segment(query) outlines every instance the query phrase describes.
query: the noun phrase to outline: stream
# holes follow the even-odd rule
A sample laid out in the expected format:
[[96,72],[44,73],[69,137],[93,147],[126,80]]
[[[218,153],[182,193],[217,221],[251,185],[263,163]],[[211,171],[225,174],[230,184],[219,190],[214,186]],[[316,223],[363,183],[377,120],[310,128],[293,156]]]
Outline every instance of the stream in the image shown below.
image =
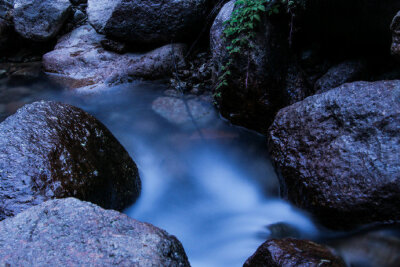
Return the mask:
[[[268,156],[266,137],[232,125],[220,118],[209,103],[203,104],[206,111],[196,121],[181,119],[185,115],[186,109],[181,109],[181,114],[172,114],[181,123],[172,123],[152,109],[152,103],[160,96],[165,96],[166,85],[155,82],[150,83],[138,82],[114,87],[107,92],[98,95],[84,96],[75,96],[43,80],[32,82],[29,86],[19,81],[1,85],[0,112],[0,121],[14,112],[21,105],[39,100],[54,100],[78,106],[93,115],[106,125],[126,149],[137,164],[140,171],[143,186],[141,196],[136,203],[124,211],[129,216],[138,220],[151,223],[174,235],[182,242],[192,266],[241,266],[270,235],[272,230],[266,227],[271,224],[286,225],[300,238],[315,238],[318,234],[316,228],[307,216],[279,198],[278,180]],[[167,108],[160,106],[164,112],[173,112]]]

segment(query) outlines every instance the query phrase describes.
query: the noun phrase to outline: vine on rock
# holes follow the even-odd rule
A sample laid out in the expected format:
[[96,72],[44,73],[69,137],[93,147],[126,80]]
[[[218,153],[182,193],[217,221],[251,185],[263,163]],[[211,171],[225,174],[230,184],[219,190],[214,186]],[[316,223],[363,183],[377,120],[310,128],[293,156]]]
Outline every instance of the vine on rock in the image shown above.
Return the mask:
[[[250,51],[253,47],[250,41],[256,36],[255,29],[261,21],[261,17],[264,12],[270,15],[279,13],[282,4],[287,4],[289,8],[294,4],[294,0],[280,0],[276,1],[272,0],[237,0],[230,19],[224,22],[225,28],[223,32],[224,34],[223,41],[228,43],[227,50],[229,58],[226,64],[220,67],[221,74],[219,75],[217,85],[215,89],[214,98],[221,98],[221,88],[228,85],[228,78],[231,74],[231,67],[234,61],[234,58],[245,51],[250,55]],[[246,87],[247,85],[247,78],[246,80]]]

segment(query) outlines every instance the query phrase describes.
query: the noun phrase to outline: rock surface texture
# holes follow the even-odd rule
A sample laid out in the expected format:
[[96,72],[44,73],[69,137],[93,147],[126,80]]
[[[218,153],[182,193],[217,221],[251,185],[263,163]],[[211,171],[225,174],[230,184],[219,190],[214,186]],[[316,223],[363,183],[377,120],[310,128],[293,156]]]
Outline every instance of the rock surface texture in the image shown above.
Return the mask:
[[244,265],[244,267],[276,267],[297,266],[318,267],[322,266],[331,267],[343,267],[345,266],[341,259],[334,255],[328,248],[310,241],[304,240],[289,239],[280,240],[276,239],[269,240],[262,244],[252,256],[248,259]]
[[13,218],[0,222],[0,266],[133,266],[172,266],[181,267],[190,266],[187,257],[181,244],[177,239],[166,232],[149,224],[140,222],[130,218],[125,215],[115,211],[105,210],[95,205],[72,198],[52,200],[27,210]]
[[15,30],[24,38],[34,41],[46,41],[56,36],[66,21],[71,11],[71,4],[69,0],[14,0],[14,18]]
[[117,39],[138,44],[167,44],[173,41],[179,41],[189,36],[193,35],[202,23],[206,15],[208,0],[176,0],[172,1],[158,0],[139,0],[135,1],[125,0],[88,0],[88,13],[90,22],[98,32]]
[[10,48],[8,46],[10,45],[12,40],[14,36],[14,29],[12,20],[13,14],[13,2],[10,0],[1,0],[0,3],[0,50],[2,51],[6,51]]
[[322,94],[312,96],[281,110],[270,128],[269,143],[272,157],[281,173],[281,191],[284,196],[300,207],[312,212],[325,225],[335,228],[350,228],[361,224],[399,221],[400,215],[399,207],[400,203],[400,81],[382,81],[380,82],[358,82],[346,84]]
[[95,203],[105,208],[121,210],[131,203],[138,197],[140,190],[140,180],[137,168],[127,152],[102,123],[79,108],[64,104],[43,101],[24,106],[0,124],[0,220],[13,216],[26,209],[50,199],[57,198],[74,197]]
[[393,55],[400,57],[400,11],[399,11],[392,21],[391,28],[393,37],[391,51]]
[[52,78],[66,86],[72,88],[83,88],[89,90],[104,85],[122,82],[129,78],[141,77],[148,79],[157,79],[162,78],[170,74],[175,67],[184,64],[184,53],[186,46],[182,44],[170,44],[144,54],[135,54],[131,53],[123,54],[119,54],[105,50],[101,45],[101,41],[104,40],[104,36],[100,35],[90,25],[83,25],[60,39],[54,50],[44,55],[43,60],[44,68]]
[[223,116],[227,118],[234,123],[243,125],[249,128],[265,131],[268,126],[272,121],[276,111],[284,105],[282,96],[283,92],[284,79],[286,72],[287,43],[286,28],[287,23],[281,23],[280,18],[271,18],[264,15],[260,24],[256,30],[256,37],[250,40],[250,45],[253,49],[242,49],[241,53],[237,56],[231,56],[226,48],[230,45],[224,36],[225,22],[229,20],[234,9],[236,1],[232,0],[225,4],[215,20],[210,32],[210,37],[211,41],[210,45],[213,56],[213,62],[215,70],[215,83],[218,87],[218,79],[223,73],[222,69],[224,68],[231,57],[233,62],[229,69],[231,75],[227,76],[226,81],[228,85],[220,88],[217,93],[221,96],[216,98]]
[[316,82],[314,86],[315,93],[322,93],[339,86],[345,83],[357,81],[368,78],[367,71],[367,67],[365,63],[360,60],[349,60],[336,65],[332,67],[320,78]]

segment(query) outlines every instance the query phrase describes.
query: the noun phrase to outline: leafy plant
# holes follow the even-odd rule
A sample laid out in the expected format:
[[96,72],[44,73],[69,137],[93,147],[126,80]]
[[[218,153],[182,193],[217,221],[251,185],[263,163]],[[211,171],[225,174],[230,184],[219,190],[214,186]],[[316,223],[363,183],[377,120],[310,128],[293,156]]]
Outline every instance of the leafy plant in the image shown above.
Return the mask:
[[[255,37],[256,33],[255,30],[261,21],[261,17],[264,12],[270,15],[279,13],[282,4],[286,4],[291,7],[295,2],[292,0],[280,0],[276,1],[270,0],[237,0],[235,3],[235,8],[231,15],[230,19],[224,22],[225,28],[223,32],[224,34],[223,42],[227,42],[228,46],[226,47],[229,57],[227,63],[220,68],[221,74],[219,75],[217,85],[215,89],[214,98],[221,98],[221,88],[227,86],[228,86],[228,78],[231,74],[231,67],[234,62],[234,58],[245,51],[249,54],[252,47],[251,40]],[[247,79],[246,81],[246,87],[247,85]]]

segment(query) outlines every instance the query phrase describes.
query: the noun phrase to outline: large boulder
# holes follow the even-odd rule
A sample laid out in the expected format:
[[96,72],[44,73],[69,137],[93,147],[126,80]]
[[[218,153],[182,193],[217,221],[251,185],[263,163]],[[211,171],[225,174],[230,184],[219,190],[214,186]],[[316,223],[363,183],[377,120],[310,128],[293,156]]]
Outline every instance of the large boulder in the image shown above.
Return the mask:
[[217,89],[216,94],[216,98],[222,115],[234,123],[243,125],[250,128],[265,131],[271,122],[277,110],[285,105],[282,89],[284,85],[287,70],[288,44],[287,39],[288,37],[287,22],[284,15],[280,16],[269,17],[265,14],[262,15],[261,21],[255,30],[256,36],[250,40],[250,45],[251,49],[244,49],[237,55],[229,55],[227,48],[230,44],[224,33],[226,22],[230,19],[235,8],[235,0],[232,0],[225,4],[215,20],[210,32],[210,43],[215,71],[214,76],[215,84],[217,88],[221,81],[219,80],[231,58],[233,64],[229,67],[230,75],[225,77],[227,85]]
[[14,0],[14,18],[15,30],[24,38],[34,41],[46,41],[56,36],[66,21],[71,11],[71,4],[69,0]]
[[400,151],[400,81],[381,81],[379,82],[361,82],[349,83],[325,93],[309,97],[279,111],[273,124],[270,128],[269,143],[272,157],[281,173],[281,191],[284,196],[300,207],[312,212],[323,224],[335,228],[350,228],[361,224],[399,221],[400,213]]
[[0,49],[1,51],[5,51],[9,49],[8,45],[9,46],[14,36],[14,29],[12,20],[13,14],[13,2],[10,0],[0,0]]
[[399,11],[392,21],[391,28],[393,37],[391,49],[392,54],[398,57],[400,57],[400,11]]
[[165,44],[182,40],[196,33],[201,26],[206,14],[208,5],[208,0],[177,0],[173,1],[155,0],[150,1],[146,0],[139,0],[135,1],[125,0],[88,0],[88,13],[90,22],[98,32],[102,33],[114,38],[138,44]]
[[98,34],[90,25],[85,25],[78,28],[61,38],[53,51],[48,53],[43,56],[43,62],[45,71],[53,78],[70,88],[85,88],[87,89],[96,88],[100,85],[110,84],[122,81],[128,77],[139,77],[149,79],[157,79],[165,77],[171,74],[175,67],[183,66],[185,61],[184,57],[186,46],[182,44],[170,44],[149,52],[142,54],[135,54],[131,53],[123,54],[119,54],[105,50],[100,43],[105,39],[103,35]]
[[52,200],[35,207],[28,209],[15,217],[0,222],[0,266],[7,266],[138,266],[172,266],[181,267],[190,266],[187,257],[181,244],[175,237],[160,229],[149,224],[140,222],[130,218],[125,215],[115,211],[103,209],[95,205],[72,198]]
[[0,124],[0,220],[13,216],[26,209],[50,199],[57,198],[74,197],[97,204],[105,208],[121,210],[131,203],[138,197],[140,190],[140,181],[137,168],[127,152],[103,124],[89,114],[78,108],[65,104],[41,101],[23,107]]
[[245,262],[244,267],[275,267],[298,266],[318,267],[322,266],[331,267],[344,267],[345,265],[341,259],[332,252],[332,250],[326,247],[307,240],[300,240],[288,238],[286,239],[271,239],[262,244],[252,256]]

